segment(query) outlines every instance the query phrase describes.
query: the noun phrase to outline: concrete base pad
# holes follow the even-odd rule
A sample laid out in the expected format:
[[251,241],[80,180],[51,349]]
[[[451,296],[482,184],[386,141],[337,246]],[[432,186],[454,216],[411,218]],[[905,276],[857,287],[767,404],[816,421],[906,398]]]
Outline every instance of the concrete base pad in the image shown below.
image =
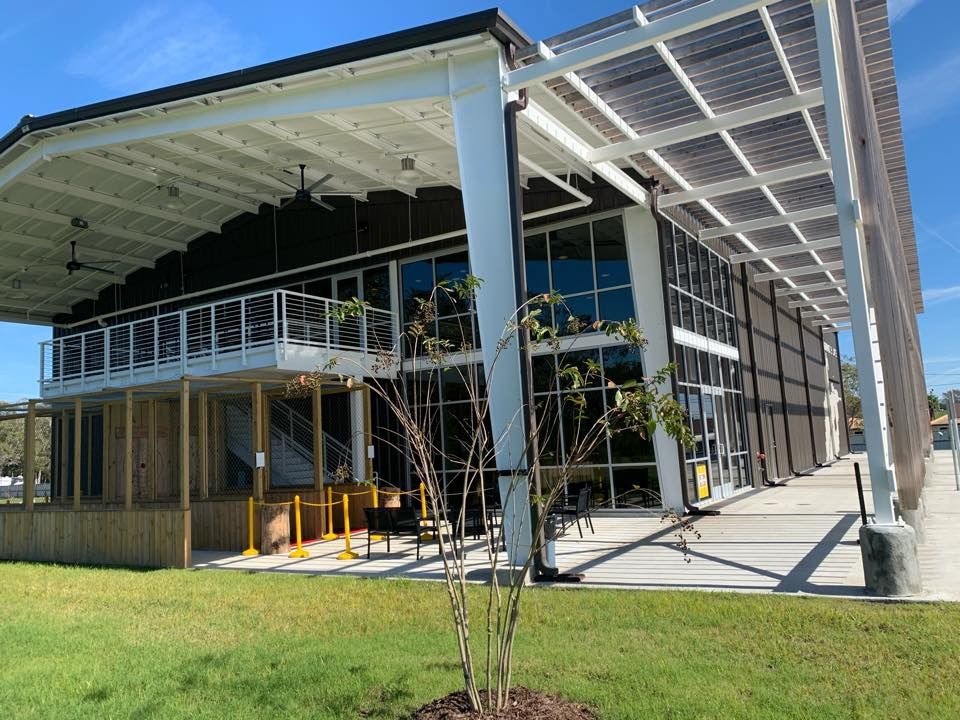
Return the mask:
[[917,551],[916,532],[908,525],[875,525],[861,526],[859,534],[864,571],[865,585],[868,592],[887,597],[901,597],[919,594],[922,590],[921,579]]

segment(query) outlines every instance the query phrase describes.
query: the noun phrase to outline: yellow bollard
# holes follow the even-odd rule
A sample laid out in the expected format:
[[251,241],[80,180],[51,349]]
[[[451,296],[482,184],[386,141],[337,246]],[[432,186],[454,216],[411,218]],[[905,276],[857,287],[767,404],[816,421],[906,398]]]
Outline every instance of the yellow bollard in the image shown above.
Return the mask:
[[302,544],[301,520],[300,499],[299,495],[295,495],[294,502],[295,523],[296,541],[296,549],[289,553],[289,558],[305,558],[309,557],[309,552],[304,550]]
[[242,555],[247,556],[254,556],[259,555],[259,551],[254,547],[254,500],[252,496],[248,500],[248,531],[249,545],[247,549],[242,552]]
[[343,508],[345,550],[337,556],[337,560],[351,560],[359,558],[358,554],[352,551],[351,546],[350,524],[349,517],[349,499],[348,495],[344,494],[342,503]]
[[[379,508],[379,503],[378,490],[375,485],[371,490],[372,496],[372,504],[373,508]],[[370,536],[371,541],[380,541],[384,539],[383,535],[374,534]]]
[[322,540],[334,540],[338,537],[333,528],[333,511],[332,488],[329,484],[326,488],[327,522],[327,532],[322,535]]
[[[425,524],[427,516],[427,507],[425,491],[425,485],[422,481],[419,488],[420,492],[421,514],[422,519],[421,524]],[[433,535],[429,532],[423,532],[421,535],[421,540],[428,541],[433,540]]]

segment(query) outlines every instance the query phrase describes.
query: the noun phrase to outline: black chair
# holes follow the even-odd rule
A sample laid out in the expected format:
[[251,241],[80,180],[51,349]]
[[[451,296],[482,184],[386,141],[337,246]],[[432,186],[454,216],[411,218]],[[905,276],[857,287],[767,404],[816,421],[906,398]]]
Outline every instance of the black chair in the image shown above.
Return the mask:
[[370,559],[372,536],[377,535],[386,538],[387,553],[391,553],[390,544],[390,537],[415,536],[417,540],[416,557],[419,561],[423,533],[430,533],[439,538],[439,533],[435,525],[422,525],[418,514],[413,508],[382,508],[366,507],[364,511],[367,522],[367,559]]
[[554,509],[554,513],[560,516],[562,521],[561,534],[565,533],[567,528],[576,523],[581,540],[583,536],[581,524],[581,517],[586,522],[592,534],[595,534],[590,513],[590,501],[592,492],[590,486],[584,486],[578,491],[574,504],[562,506]]

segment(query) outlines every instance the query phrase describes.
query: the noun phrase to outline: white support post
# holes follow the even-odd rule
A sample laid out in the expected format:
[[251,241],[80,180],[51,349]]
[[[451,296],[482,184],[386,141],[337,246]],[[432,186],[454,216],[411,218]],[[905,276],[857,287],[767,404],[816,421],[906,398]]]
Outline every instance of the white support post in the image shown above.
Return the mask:
[[449,61],[451,100],[466,223],[471,272],[483,282],[477,294],[477,309],[484,367],[488,383],[492,433],[497,442],[496,461],[504,513],[504,532],[510,560],[522,562],[528,556],[532,543],[528,482],[513,482],[527,468],[521,357],[515,334],[507,347],[497,355],[498,342],[515,316],[518,301],[515,280],[522,268],[514,267],[514,242],[523,242],[516,235],[518,231],[510,183],[511,166],[507,153],[508,141],[506,121],[508,97],[500,86],[507,70],[497,49],[453,57]]
[[955,489],[960,492],[960,432],[958,432],[956,415],[955,410],[956,404],[955,393],[951,389],[948,399],[948,413],[949,435],[951,446],[951,454],[954,462],[955,482]]
[[832,0],[812,0],[824,96],[824,106],[833,171],[837,214],[850,308],[851,325],[858,373],[875,518],[878,524],[895,524],[896,520],[893,504],[895,489],[894,470],[888,458],[886,434],[885,401],[882,390],[882,365],[873,337],[867,268],[864,263],[862,228],[858,221],[855,169],[849,146],[844,109],[845,96],[833,5]]
[[366,446],[364,396],[357,383],[358,387],[349,392],[350,402],[352,473],[357,482],[364,482],[368,479],[366,475]]

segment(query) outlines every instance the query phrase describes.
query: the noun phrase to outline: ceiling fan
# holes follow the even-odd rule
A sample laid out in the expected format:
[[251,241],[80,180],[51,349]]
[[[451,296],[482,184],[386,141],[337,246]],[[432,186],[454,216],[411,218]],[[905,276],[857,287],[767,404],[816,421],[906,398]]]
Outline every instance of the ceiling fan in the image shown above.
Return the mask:
[[70,241],[71,249],[71,256],[65,265],[69,275],[72,275],[75,271],[86,270],[103,273],[115,276],[115,272],[98,264],[85,263],[78,261],[76,252],[77,240]]
[[[314,197],[313,191],[321,186],[333,177],[331,173],[326,174],[316,181],[312,183],[309,187],[305,185],[305,174],[306,164],[299,164],[300,176],[300,186],[298,187],[284,181],[282,182],[295,190],[294,196],[286,200],[280,205],[279,209],[282,210],[295,202],[312,202],[329,211],[335,211],[334,206],[324,202],[318,197]],[[283,171],[292,174],[288,169]]]

